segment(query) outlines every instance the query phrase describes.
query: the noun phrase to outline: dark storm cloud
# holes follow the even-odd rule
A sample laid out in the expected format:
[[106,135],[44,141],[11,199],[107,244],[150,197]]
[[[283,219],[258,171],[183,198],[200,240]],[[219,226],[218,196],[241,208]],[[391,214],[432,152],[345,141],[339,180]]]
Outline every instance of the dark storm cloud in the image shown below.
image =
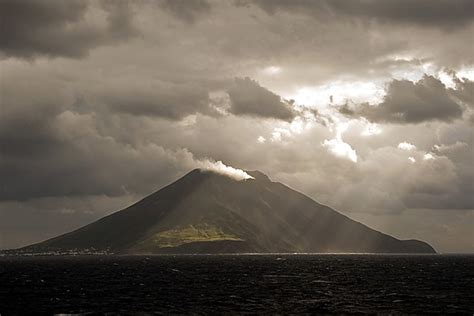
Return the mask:
[[158,146],[151,145],[136,148],[126,144],[122,144],[109,136],[103,136],[99,133],[89,136],[73,135],[78,138],[62,137],[48,150],[44,149],[33,156],[24,155],[20,157],[3,156],[0,160],[0,177],[9,181],[2,181],[0,188],[0,200],[17,200],[21,201],[44,197],[83,196],[105,195],[110,196],[122,196],[132,192],[150,193],[154,189],[161,187],[180,175],[182,168],[177,162],[182,162],[180,155],[187,157],[188,153],[168,151]]
[[382,22],[409,23],[434,27],[439,27],[450,29],[460,27],[474,20],[474,2],[469,0],[441,0],[437,1],[423,0],[416,1],[406,0],[393,1],[391,0],[359,0],[353,1],[335,0],[321,1],[299,0],[259,0],[250,2],[242,1],[239,3],[255,3],[271,15],[278,11],[282,11],[289,10],[322,17],[332,17],[340,15],[351,17],[366,19],[374,19]]
[[210,3],[206,0],[161,0],[159,3],[160,7],[182,21],[189,23],[195,23],[196,19],[207,14],[211,12],[211,7]]
[[347,116],[358,117],[364,117],[372,122],[391,123],[418,123],[435,120],[448,122],[461,117],[463,112],[462,107],[455,101],[453,97],[440,80],[432,76],[425,75],[422,79],[414,83],[408,80],[394,80],[389,83],[383,102],[375,106],[364,103],[356,106],[352,110],[347,104],[339,109],[340,113]]
[[5,0],[0,2],[0,19],[1,23],[0,34],[0,52],[9,57],[31,58],[42,55],[52,57],[62,56],[76,58],[85,56],[93,48],[101,45],[113,43],[134,36],[137,32],[132,24],[132,12],[127,3],[123,1],[106,1],[100,2],[102,10],[106,11],[107,16],[105,26],[99,26],[84,20],[91,3],[86,1],[74,0],[65,1],[55,0],[36,1],[32,0]]
[[172,120],[179,120],[190,114],[201,113],[211,115],[218,114],[211,108],[208,91],[201,87],[191,84],[176,84],[163,82],[143,85],[121,85],[113,86],[100,92],[99,99],[113,112],[117,112],[139,116],[153,116],[166,118]]
[[[161,187],[179,175],[184,165],[188,164],[185,169],[192,168],[192,155],[185,150],[168,150],[153,143],[135,144],[124,142],[116,136],[100,129],[110,114],[91,113],[85,114],[64,110],[64,112],[50,117],[42,124],[32,125],[28,121],[19,119],[13,124],[5,125],[7,130],[3,128],[4,122],[0,120],[0,135],[0,178],[4,179],[0,186],[0,200],[29,200],[42,197],[83,196],[105,195],[110,196],[122,196],[132,192],[150,193],[154,189]],[[124,131],[135,135],[140,128]],[[118,128],[123,129],[125,124],[120,124]]]
[[295,117],[295,113],[291,110],[291,104],[285,101],[279,96],[258,84],[257,82],[247,77],[245,78],[236,78],[232,87],[228,91],[231,104],[230,112],[237,115],[245,115],[268,118],[273,118],[287,121],[291,121]]
[[62,81],[32,72],[19,76],[5,69],[2,75],[7,76],[10,80],[2,80],[0,87],[0,151],[4,158],[12,156],[17,157],[34,155],[49,151],[58,141],[54,127],[51,123],[53,118],[67,108],[73,101],[73,97],[67,86]]
[[[0,178],[4,180],[0,185],[0,200],[26,200],[45,197],[99,195],[118,196],[137,191],[145,192],[165,184],[181,172],[181,165],[192,162],[193,156],[185,150],[168,150],[152,143],[138,144],[130,142],[141,128],[140,122],[129,130],[126,123],[134,118],[121,118],[114,109],[85,107],[83,101],[78,102],[77,91],[71,88],[71,83],[43,71],[31,71],[17,72],[7,66],[4,73],[9,79],[1,83],[0,148]],[[130,135],[128,139],[110,134],[107,128],[111,121],[117,123],[116,129]],[[191,103],[186,111],[196,111]],[[172,115],[184,115],[181,111]],[[185,93],[182,89],[175,94]],[[170,104],[171,107],[180,105]],[[138,96],[134,100],[141,100]],[[194,100],[194,94],[190,100]]]

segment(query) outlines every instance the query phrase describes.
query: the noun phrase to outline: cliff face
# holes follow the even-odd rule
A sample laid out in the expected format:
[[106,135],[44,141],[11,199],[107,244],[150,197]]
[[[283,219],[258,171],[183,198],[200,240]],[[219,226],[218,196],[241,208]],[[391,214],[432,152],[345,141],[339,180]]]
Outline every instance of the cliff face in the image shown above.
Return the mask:
[[414,240],[400,240],[372,229],[345,216],[326,206],[319,204],[306,196],[270,179],[259,171],[247,172],[255,178],[239,181],[218,174],[196,169],[173,183],[125,209],[112,214],[75,231],[25,248],[33,251],[82,249],[109,250],[116,253],[237,253],[241,252],[264,253],[274,252],[325,253],[329,252],[348,253],[435,253],[434,249],[426,243]]

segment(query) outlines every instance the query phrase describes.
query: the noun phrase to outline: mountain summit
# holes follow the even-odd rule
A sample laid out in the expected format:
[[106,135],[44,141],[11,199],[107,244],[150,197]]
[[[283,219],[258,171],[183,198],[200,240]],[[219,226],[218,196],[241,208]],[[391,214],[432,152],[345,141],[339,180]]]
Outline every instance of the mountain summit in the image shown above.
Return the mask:
[[25,248],[33,251],[106,250],[116,253],[144,254],[149,253],[344,253],[435,253],[434,249],[425,242],[414,240],[400,240],[372,229],[341,214],[280,183],[271,181],[269,177],[258,171],[247,171],[253,178],[239,181],[218,173],[199,169],[195,169],[173,183],[130,206],[74,231]]

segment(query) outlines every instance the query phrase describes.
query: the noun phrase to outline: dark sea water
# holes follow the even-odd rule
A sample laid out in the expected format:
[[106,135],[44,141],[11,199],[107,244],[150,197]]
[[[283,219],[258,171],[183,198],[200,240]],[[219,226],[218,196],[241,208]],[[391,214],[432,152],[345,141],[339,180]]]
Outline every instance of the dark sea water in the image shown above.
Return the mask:
[[217,255],[200,256],[79,256],[57,257],[0,257],[0,314],[29,313],[120,313],[127,314],[140,312],[151,313],[376,313],[382,314],[393,313],[455,313],[474,314],[474,256],[420,255]]

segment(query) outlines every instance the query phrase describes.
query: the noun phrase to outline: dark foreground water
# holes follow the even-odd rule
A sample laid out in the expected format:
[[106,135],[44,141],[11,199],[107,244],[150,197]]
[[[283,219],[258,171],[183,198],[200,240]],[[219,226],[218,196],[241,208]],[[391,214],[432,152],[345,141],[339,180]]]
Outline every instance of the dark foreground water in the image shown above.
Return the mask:
[[410,256],[388,255],[251,255],[227,256],[126,256],[28,257],[0,257],[0,314],[45,312],[50,313],[134,313],[138,312],[187,313],[269,313],[273,312],[288,313],[312,312],[329,313],[457,313],[474,314],[474,256],[452,256],[430,255]]

